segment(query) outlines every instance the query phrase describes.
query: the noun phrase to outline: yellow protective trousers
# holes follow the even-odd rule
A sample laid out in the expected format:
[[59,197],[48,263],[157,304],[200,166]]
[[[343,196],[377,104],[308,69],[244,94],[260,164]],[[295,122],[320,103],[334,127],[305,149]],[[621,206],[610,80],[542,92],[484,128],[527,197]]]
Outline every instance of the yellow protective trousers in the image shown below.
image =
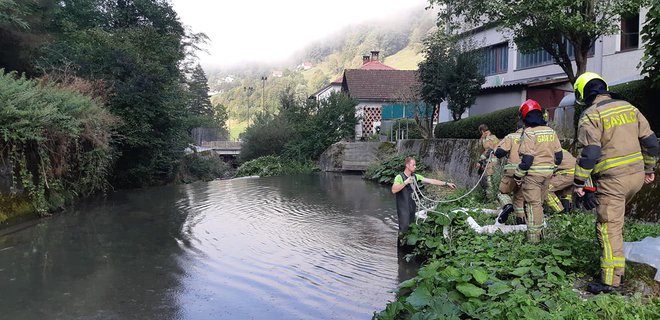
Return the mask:
[[528,175],[524,177],[522,187],[522,193],[524,198],[527,221],[527,240],[531,242],[539,242],[543,236],[543,221],[544,217],[542,204],[547,195],[550,177],[538,176],[530,176]]
[[559,213],[564,211],[564,207],[561,202],[560,198],[566,198],[571,197],[573,190],[573,184],[574,176],[571,174],[567,174],[563,175],[553,175],[550,181],[546,203],[553,213]]
[[622,234],[624,222],[625,205],[642,188],[644,177],[644,171],[625,175],[599,178],[595,181],[597,189],[596,194],[599,204],[597,208],[597,219],[596,228],[598,240],[602,249],[601,262],[601,280],[603,284],[614,286],[619,286],[625,269],[625,263]]
[[521,188],[518,187],[514,180],[513,176],[508,175],[504,175],[501,179],[499,186],[498,200],[502,208],[503,207],[508,204],[512,204],[517,218],[525,218],[524,209],[524,199],[521,192]]

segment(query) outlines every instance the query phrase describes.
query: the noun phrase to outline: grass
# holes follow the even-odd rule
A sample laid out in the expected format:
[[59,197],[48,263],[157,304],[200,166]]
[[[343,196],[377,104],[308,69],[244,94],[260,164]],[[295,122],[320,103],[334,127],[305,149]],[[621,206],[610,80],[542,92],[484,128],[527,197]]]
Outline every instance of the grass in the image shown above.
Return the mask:
[[420,52],[422,48],[422,44],[412,44],[401,50],[395,54],[387,57],[383,63],[394,68],[402,70],[417,70],[419,62],[423,61],[423,56]]
[[230,119],[227,121],[227,125],[229,130],[230,136],[230,140],[234,141],[238,139],[239,135],[245,131],[247,127],[247,121],[240,121],[236,119]]

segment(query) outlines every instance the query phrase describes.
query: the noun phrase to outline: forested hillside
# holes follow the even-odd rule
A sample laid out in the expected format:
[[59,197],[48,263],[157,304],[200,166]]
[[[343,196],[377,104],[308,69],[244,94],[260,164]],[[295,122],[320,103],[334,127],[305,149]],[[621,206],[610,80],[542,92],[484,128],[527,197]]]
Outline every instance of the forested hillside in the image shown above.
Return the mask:
[[[277,112],[280,93],[287,88],[292,88],[298,99],[304,99],[333,80],[340,76],[345,68],[358,68],[362,63],[362,56],[373,50],[380,51],[380,60],[396,69],[417,69],[417,64],[421,59],[421,41],[435,25],[435,12],[414,10],[397,16],[347,27],[328,37],[312,43],[300,52],[293,55],[292,62],[287,65],[238,66],[232,69],[209,71],[209,81],[211,89],[218,92],[212,99],[213,103],[222,105],[226,107],[232,120],[230,126],[246,120],[249,112],[253,117],[257,112]],[[260,79],[264,76],[268,78],[264,81]]]

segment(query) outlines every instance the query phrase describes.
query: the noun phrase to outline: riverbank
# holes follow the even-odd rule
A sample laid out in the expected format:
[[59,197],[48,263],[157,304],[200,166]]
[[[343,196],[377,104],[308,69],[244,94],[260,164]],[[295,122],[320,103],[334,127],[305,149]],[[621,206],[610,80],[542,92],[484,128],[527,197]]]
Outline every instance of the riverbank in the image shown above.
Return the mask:
[[[414,226],[404,239],[415,248],[414,254],[426,260],[416,277],[400,284],[398,298],[387,305],[386,309],[374,315],[375,319],[547,319],[660,319],[660,284],[653,280],[654,269],[641,264],[627,263],[625,286],[623,294],[603,294],[594,296],[585,292],[586,284],[599,269],[599,248],[593,231],[595,220],[593,214],[577,212],[566,215],[557,215],[547,218],[546,238],[539,244],[530,244],[525,241],[525,232],[515,232],[507,234],[479,235],[467,226],[464,214],[450,214],[449,219],[441,214],[430,213],[427,221]],[[638,241],[648,236],[660,236],[660,225],[627,220],[624,232],[624,241]],[[456,208],[476,205],[473,199],[438,208],[438,212],[447,213]],[[469,212],[481,225],[493,223],[493,216]],[[443,225],[451,229],[449,238],[443,238]]]

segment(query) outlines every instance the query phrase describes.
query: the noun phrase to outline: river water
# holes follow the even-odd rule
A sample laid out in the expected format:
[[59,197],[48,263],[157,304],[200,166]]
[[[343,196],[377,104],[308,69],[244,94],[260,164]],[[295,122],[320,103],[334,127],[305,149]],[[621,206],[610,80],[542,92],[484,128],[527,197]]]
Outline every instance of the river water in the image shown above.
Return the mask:
[[0,319],[368,319],[396,296],[392,291],[398,283],[413,276],[417,268],[398,258],[396,246],[396,212],[393,197],[387,189],[351,175],[317,174],[313,175],[233,180],[117,192],[104,198],[90,199],[54,217],[42,220],[26,228],[0,237]]

